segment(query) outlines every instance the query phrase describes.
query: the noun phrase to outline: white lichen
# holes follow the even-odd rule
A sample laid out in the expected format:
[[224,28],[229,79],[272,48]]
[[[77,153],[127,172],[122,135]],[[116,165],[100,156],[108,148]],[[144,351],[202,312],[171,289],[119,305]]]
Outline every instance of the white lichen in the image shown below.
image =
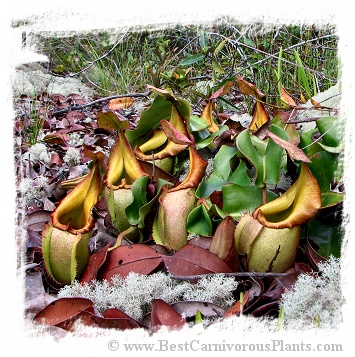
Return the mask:
[[36,143],[30,147],[28,151],[23,157],[24,160],[29,160],[34,163],[37,162],[42,162],[47,165],[50,163],[51,158],[51,154],[52,153],[48,152],[47,146],[43,143]]
[[150,275],[143,275],[131,272],[127,277],[123,278],[118,275],[113,277],[110,283],[106,280],[100,281],[94,280],[89,283],[81,284],[75,280],[71,285],[64,286],[59,292],[58,297],[82,297],[90,299],[94,304],[98,311],[102,312],[110,308],[116,308],[123,311],[133,318],[141,320],[145,313],[149,312],[153,299],[161,299],[171,304],[175,302],[191,300],[200,301],[204,301],[217,304],[224,308],[229,308],[235,301],[233,297],[233,292],[236,288],[238,283],[233,277],[225,277],[216,273],[214,276],[201,278],[198,283],[191,283],[187,281],[181,281],[173,279],[169,275],[162,272],[158,272]]
[[45,191],[48,186],[48,178],[43,176],[39,176],[34,179],[28,178],[23,179],[20,183],[18,187],[18,191],[20,195],[20,199],[24,205],[29,206],[35,204],[38,206],[42,206],[42,201],[45,195]]
[[69,147],[66,153],[63,158],[63,160],[69,167],[77,165],[79,165],[81,161],[81,154],[79,149],[73,147]]
[[205,170],[205,175],[207,179],[214,171],[214,158],[208,158],[207,161],[207,166]]
[[341,288],[341,271],[340,260],[331,256],[328,261],[319,263],[319,272],[311,274],[301,274],[297,279],[292,289],[284,293],[281,298],[280,305],[284,311],[284,322],[286,327],[295,328],[313,327],[316,326],[322,328],[336,328],[342,320],[342,307],[345,301]]
[[187,176],[189,172],[190,168],[190,161],[189,159],[187,160],[183,163],[179,177],[179,181],[182,182]]
[[78,132],[73,132],[68,134],[69,141],[68,139],[68,144],[72,146],[77,147],[81,146],[84,142],[84,140]]

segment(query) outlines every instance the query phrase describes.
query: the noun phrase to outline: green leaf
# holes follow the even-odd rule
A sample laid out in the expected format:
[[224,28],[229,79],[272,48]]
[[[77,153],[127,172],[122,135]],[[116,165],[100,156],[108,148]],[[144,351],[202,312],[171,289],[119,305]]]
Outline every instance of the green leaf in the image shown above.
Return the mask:
[[247,168],[244,162],[242,161],[240,161],[236,170],[232,173],[228,179],[229,182],[232,183],[242,186],[249,186],[251,185],[251,181],[247,173]]
[[202,130],[207,128],[208,126],[208,124],[205,119],[200,117],[196,115],[191,115],[189,119],[189,127],[191,132],[201,131]]
[[206,208],[203,204],[202,204],[192,210],[188,216],[187,221],[187,231],[194,234],[206,236],[211,236],[212,232],[212,223]]
[[336,147],[341,145],[344,126],[344,122],[338,118],[330,116],[324,117],[317,120],[316,124],[320,133],[322,136],[322,144],[327,146]]
[[[222,187],[223,205],[223,211],[231,215],[235,220],[239,220],[242,215],[247,211],[252,212],[258,207],[263,204],[262,197],[262,193],[263,189],[255,186],[241,186],[233,184],[229,184]],[[273,192],[267,191],[268,200],[271,201],[277,197]]]
[[214,52],[214,56],[217,56],[220,51],[222,50],[225,45],[227,41],[228,40],[222,40],[215,49]]
[[322,223],[317,219],[315,218],[307,223],[307,237],[316,243],[321,249],[316,253],[318,253],[325,258],[329,258],[330,254],[336,257],[340,257],[341,253],[341,248],[342,242],[344,235],[343,227],[338,225],[327,225]]
[[176,107],[184,120],[188,121],[192,114],[192,109],[190,104],[187,100],[180,98],[178,98],[179,105],[178,103],[176,106]]
[[244,130],[237,136],[236,141],[236,146],[242,155],[244,157],[255,167],[256,171],[256,175],[255,186],[264,186],[263,179],[264,174],[263,173],[264,168],[263,161],[263,157],[257,150],[253,144],[249,130]]
[[[300,86],[300,82],[302,83],[305,90],[309,98],[313,96],[312,95],[309,85],[309,83],[308,78],[305,70],[303,67],[304,66],[302,61],[297,51],[294,48],[294,54],[296,61],[296,62],[299,66],[297,67],[298,79],[298,83]],[[301,66],[303,66],[302,67],[298,67]]]
[[219,177],[226,180],[229,178],[231,171],[231,166],[230,161],[235,155],[237,151],[238,150],[234,147],[226,145],[222,145],[219,150],[215,156],[214,163],[214,173]]
[[322,208],[325,208],[330,207],[336,205],[340,203],[344,200],[345,196],[346,195],[342,193],[332,192],[322,193]]
[[198,29],[197,31],[199,36],[199,43],[202,50],[204,53],[207,49],[207,45],[209,40],[206,31],[202,29]]
[[208,179],[203,178],[198,187],[196,191],[196,196],[199,198],[206,198],[210,196],[214,191],[219,191],[222,189],[223,185],[227,184],[227,181],[219,177],[214,173],[212,173],[208,178]]
[[[263,182],[266,184],[278,184],[280,177],[280,169],[281,165],[282,157],[284,150],[281,146],[277,144],[272,140],[268,139],[267,149],[266,147],[265,155],[263,156],[264,174]],[[270,131],[282,139],[287,141],[289,140],[288,136],[285,131],[281,128],[272,124],[268,127]]]
[[171,115],[172,106],[171,102],[159,95],[155,97],[150,108],[142,112],[141,117],[138,123],[138,127],[131,131],[127,129],[125,133],[127,138],[132,145],[135,139],[151,130],[154,130],[158,128],[162,119],[169,120]]
[[140,228],[145,228],[145,218],[152,208],[154,204],[160,195],[162,190],[163,186],[172,187],[173,184],[159,178],[155,196],[148,202],[146,196],[146,188],[148,181],[148,176],[144,176],[139,178],[132,184],[132,188],[133,200],[131,204],[126,207],[125,211],[129,222],[132,226],[136,225]]
[[243,40],[244,44],[245,44],[251,47],[255,48],[255,44],[251,39],[243,37],[245,38]]
[[188,66],[195,63],[200,62],[204,60],[205,56],[204,54],[192,54],[183,59],[179,64],[181,66]]
[[[201,140],[196,140],[197,144],[196,142],[196,149],[199,150],[208,146],[213,142],[214,138],[222,134],[224,131],[229,129],[227,125],[224,125],[220,127],[220,129],[212,134],[208,135],[207,138],[205,138]],[[198,133],[200,132],[195,132]],[[194,138],[196,139],[196,137]]]

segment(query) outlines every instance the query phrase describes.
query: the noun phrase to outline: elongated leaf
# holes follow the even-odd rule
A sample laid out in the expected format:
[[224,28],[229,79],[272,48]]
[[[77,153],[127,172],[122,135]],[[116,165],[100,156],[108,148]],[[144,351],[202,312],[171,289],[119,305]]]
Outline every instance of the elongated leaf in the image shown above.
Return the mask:
[[167,137],[163,130],[154,130],[151,137],[145,142],[141,145],[139,146],[139,150],[143,153],[150,152],[155,150],[165,144],[168,138]]
[[233,183],[237,185],[244,186],[249,186],[251,185],[251,181],[247,173],[247,168],[244,162],[240,161],[236,170],[232,173],[231,174],[228,179],[228,182]]
[[188,66],[195,63],[200,62],[204,60],[205,56],[204,54],[192,54],[183,59],[179,64],[181,66]]
[[80,283],[90,282],[91,281],[95,279],[96,279],[98,270],[102,265],[106,259],[108,249],[109,249],[111,243],[108,243],[106,246],[101,249],[90,256],[88,263],[82,276],[80,280]]
[[288,107],[296,107],[297,105],[293,99],[287,91],[282,87],[281,88],[281,101]]
[[324,117],[317,120],[316,124],[322,137],[322,144],[332,147],[337,147],[341,145],[343,141],[344,122],[339,118],[328,116],[330,117]]
[[213,140],[224,132],[224,131],[229,130],[229,127],[226,125],[222,125],[219,129],[218,131],[214,132],[201,140],[196,140],[196,149],[199,150],[208,146],[213,143]]
[[189,172],[185,179],[177,186],[168,191],[171,192],[180,190],[188,188],[197,188],[205,174],[205,170],[208,164],[206,160],[202,158],[194,147],[190,145],[189,150],[190,167]]
[[215,99],[224,95],[228,93],[231,89],[233,85],[233,82],[231,81],[227,81],[226,83],[215,92],[211,95],[209,99]]
[[304,151],[299,148],[293,144],[283,139],[271,132],[268,132],[267,137],[271,138],[272,140],[282,148],[284,148],[288,153],[291,159],[292,159],[308,163],[312,162],[311,161],[304,152]]
[[184,133],[182,133],[172,125],[169,121],[163,120],[161,122],[162,131],[163,130],[168,139],[177,144],[185,145],[188,144],[188,145],[193,143],[192,142]]
[[178,102],[177,98],[174,95],[171,90],[167,89],[167,90],[154,87],[154,86],[147,84],[147,88],[153,92],[159,95],[175,104],[179,103]]
[[131,272],[135,272],[139,274],[148,274],[154,270],[162,261],[161,254],[156,250],[148,246],[141,244],[133,244],[135,245],[120,246],[108,252],[106,260],[99,272],[98,276],[100,280],[105,279],[109,281],[113,276],[118,274],[123,277],[127,276]]
[[310,98],[312,95],[309,85],[309,83],[307,75],[305,71],[303,63],[297,51],[294,48],[294,54],[296,61],[296,62],[299,66],[297,68],[299,86],[301,84],[303,84],[303,88],[304,87],[308,97]]
[[214,105],[215,104],[211,101],[210,100],[203,110],[201,114],[201,118],[203,118],[206,122],[208,131],[211,133],[217,132],[219,129],[218,125],[215,122],[212,117],[212,110]]
[[198,275],[214,273],[225,273],[232,272],[228,265],[214,254],[198,246],[188,244],[182,248],[173,255],[169,256],[163,256],[164,263],[170,274],[177,276],[183,276]]
[[70,318],[72,318],[79,314],[80,312],[92,307],[94,303],[90,300],[85,298],[76,297],[74,298],[61,298],[54,301],[48,305],[42,310],[35,315],[34,320],[37,323],[53,326],[57,325]]
[[41,232],[50,219],[50,217],[51,211],[45,210],[37,210],[27,215],[23,221],[23,224],[24,228],[28,229],[28,228],[33,230],[36,231]]
[[244,130],[236,137],[236,146],[243,156],[255,167],[256,171],[256,177],[255,186],[264,186],[263,179],[264,169],[262,156],[259,153],[254,146],[251,140],[251,137],[248,130]]
[[[172,106],[170,120],[170,124],[167,124],[165,120],[163,123],[164,127],[167,131],[165,135],[167,134],[172,137],[168,139],[166,146],[162,148],[159,152],[154,153],[154,159],[160,160],[169,157],[173,157],[177,155],[181,152],[186,149],[191,142],[189,139],[189,135],[183,118],[175,105]],[[140,149],[137,146],[134,150],[135,154],[139,159],[148,161],[152,161],[152,155],[146,155],[142,153]]]
[[215,155],[214,164],[214,173],[219,177],[223,179],[228,180],[229,177],[231,173],[231,166],[230,161],[235,155],[237,151],[238,150],[234,147],[227,145],[222,145],[219,150],[217,154]]
[[196,191],[196,196],[199,198],[206,198],[210,196],[214,191],[220,191],[225,184],[229,182],[228,181],[220,178],[216,174],[212,173],[208,178],[208,179],[203,178],[200,183]]
[[320,247],[318,254],[323,257],[328,259],[331,254],[335,257],[341,257],[341,247],[343,242],[344,236],[344,228],[338,225],[330,224],[322,224],[318,219],[314,218],[307,223],[307,238],[313,241]]
[[[124,330],[140,328],[148,328],[146,326],[127,315],[122,312],[120,317],[113,317],[99,316],[89,311],[84,311],[79,314],[72,320],[66,321],[60,325],[60,327],[69,331],[75,331],[76,326],[75,322],[80,321],[81,324],[85,326],[90,326],[94,328]],[[109,316],[113,315],[112,311]],[[115,314],[118,315],[118,313]]]
[[191,115],[189,119],[189,128],[191,132],[200,131],[207,128],[208,126],[208,124],[205,119],[200,117],[196,115]]

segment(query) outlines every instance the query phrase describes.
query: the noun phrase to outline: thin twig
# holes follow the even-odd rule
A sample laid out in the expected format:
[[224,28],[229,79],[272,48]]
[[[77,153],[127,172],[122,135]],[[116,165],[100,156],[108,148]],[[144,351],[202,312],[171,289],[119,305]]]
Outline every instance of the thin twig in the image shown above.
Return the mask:
[[52,115],[59,115],[74,110],[78,110],[83,109],[89,106],[91,106],[98,103],[113,99],[127,97],[148,97],[151,92],[149,91],[148,91],[144,93],[131,93],[116,95],[111,96],[98,99],[88,103],[82,105],[70,106],[67,108],[61,109],[52,113]]
[[70,74],[69,77],[73,77],[80,74],[84,72],[92,66],[97,62],[106,57],[117,47],[119,43],[121,43],[123,39],[127,33],[129,31],[126,31],[116,43],[109,51],[102,56],[95,60],[91,62],[90,63],[88,66],[80,70],[80,71],[73,74]]
[[288,273],[284,273],[264,272],[235,272],[231,273],[214,273],[198,275],[186,276],[171,276],[172,279],[181,280],[190,280],[201,279],[205,277],[212,277],[216,275],[217,274],[227,277],[282,277],[287,276],[290,274]]
[[315,121],[323,117],[311,117],[313,118],[308,118],[297,120],[290,120],[284,123],[285,124],[297,124],[302,123]]

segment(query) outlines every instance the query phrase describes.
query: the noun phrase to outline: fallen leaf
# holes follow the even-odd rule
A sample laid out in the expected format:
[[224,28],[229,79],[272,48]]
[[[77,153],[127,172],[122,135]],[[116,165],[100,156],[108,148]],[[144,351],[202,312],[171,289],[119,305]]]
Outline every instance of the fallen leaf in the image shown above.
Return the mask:
[[54,326],[59,324],[70,318],[74,317],[83,311],[93,306],[93,302],[89,299],[78,297],[72,298],[61,298],[54,301],[47,305],[44,309],[40,311],[35,315],[34,320],[36,323],[49,325]]
[[177,276],[187,276],[200,275],[214,273],[227,273],[232,272],[228,265],[214,254],[198,246],[188,244],[183,247],[173,255],[169,256],[163,256],[164,263],[170,274]]
[[238,76],[237,81],[240,92],[245,95],[251,95],[259,99],[263,99],[265,96],[265,94],[263,93],[253,84],[244,80],[241,76]]
[[215,99],[224,95],[228,93],[231,89],[233,85],[233,82],[231,81],[227,81],[224,85],[219,88],[216,92],[211,95],[209,99]]
[[47,222],[49,222],[51,218],[50,217],[51,211],[47,210],[38,210],[26,216],[23,222],[23,224],[24,228],[34,230],[32,231],[40,232],[42,231]]
[[144,244],[132,244],[134,245],[120,246],[108,252],[106,260],[100,269],[98,275],[98,280],[103,280],[105,279],[109,281],[113,276],[118,274],[122,277],[126,276],[131,272],[135,272],[139,274],[150,274],[162,261],[162,256],[158,251]]
[[90,282],[91,280],[96,279],[97,275],[99,269],[105,261],[106,259],[108,250],[111,244],[111,242],[107,244],[104,247],[95,253],[91,255],[87,265],[83,274],[80,280],[80,283]]
[[186,326],[187,326],[187,322],[176,310],[164,301],[160,299],[155,299],[152,301],[151,322],[151,329],[154,331],[158,330],[161,326],[165,326],[173,330],[178,330]]
[[291,107],[296,107],[297,105],[293,99],[282,86],[281,89],[281,98],[282,102],[283,102],[287,105]]
[[134,104],[134,99],[131,97],[123,97],[121,98],[116,98],[109,101],[108,106],[109,109],[112,110],[126,109]]

